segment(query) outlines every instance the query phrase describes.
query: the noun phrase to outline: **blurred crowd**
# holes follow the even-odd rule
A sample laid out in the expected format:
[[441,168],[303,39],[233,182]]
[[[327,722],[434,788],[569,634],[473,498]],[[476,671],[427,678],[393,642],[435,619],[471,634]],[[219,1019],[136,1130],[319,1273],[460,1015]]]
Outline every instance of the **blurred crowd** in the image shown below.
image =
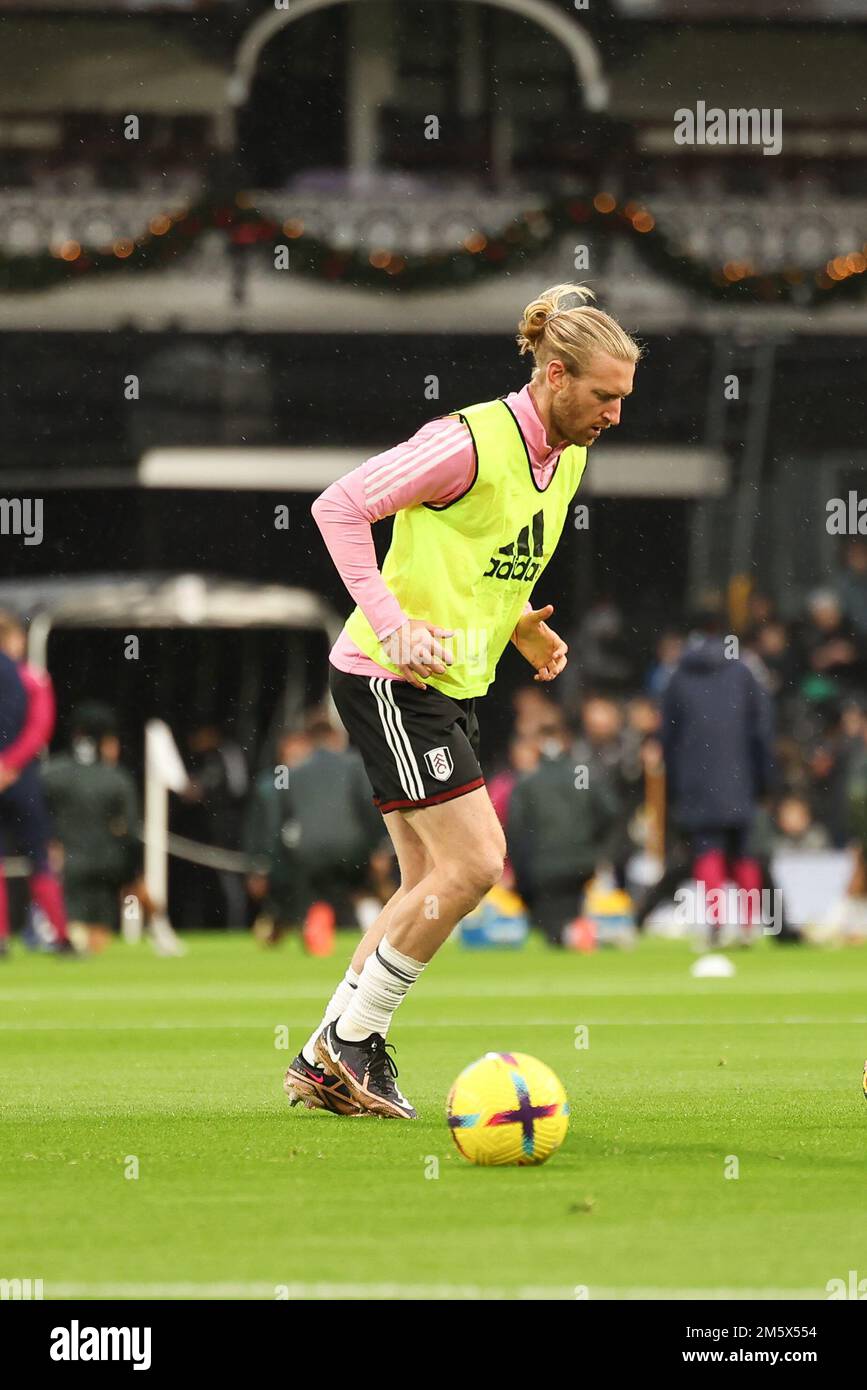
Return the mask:
[[[731,881],[747,891],[774,887],[770,859],[781,851],[858,850],[860,880],[853,880],[852,892],[865,892],[862,846],[867,840],[867,541],[851,539],[835,581],[806,595],[802,613],[784,620],[770,597],[756,590],[744,599],[738,623],[720,601],[660,634],[650,663],[640,664],[626,615],[608,598],[595,602],[568,638],[572,659],[549,695],[535,685],[517,692],[507,765],[490,782],[492,797],[505,827],[515,885],[550,940],[557,940],[575,906],[575,892],[602,867],[633,896],[638,924],[689,875],[715,886]],[[661,880],[645,891],[631,870],[641,855],[655,857],[664,866]],[[583,777],[587,795],[574,797]]]
[[[252,780],[244,750],[218,725],[205,723],[192,727],[180,742],[188,782],[171,801],[169,899],[172,922],[178,928],[251,925],[262,943],[273,944],[290,928],[300,926],[308,951],[327,954],[336,928],[361,926],[374,917],[396,887],[390,853],[384,851],[382,818],[375,809],[361,759],[346,746],[345,734],[315,710],[297,726],[278,734],[275,762]],[[53,829],[55,862],[62,877],[72,938],[83,929],[90,947],[102,945],[130,908],[136,919],[164,912],[166,905],[150,903],[143,877],[142,817],[135,778],[121,762],[115,711],[93,700],[74,711],[69,750],[46,759],[41,777]]]
[[[808,595],[799,616],[782,618],[770,597],[756,591],[744,598],[739,625],[720,604],[660,633],[650,662],[641,662],[627,616],[608,598],[594,602],[568,639],[571,659],[562,677],[549,688],[530,683],[513,691],[509,739],[499,758],[483,760],[491,798],[507,834],[508,858],[502,887],[515,891],[546,938],[556,945],[579,913],[584,887],[602,872],[614,888],[629,891],[638,925],[686,876],[749,888],[772,886],[771,860],[778,852],[840,849],[867,843],[867,541],[852,539],[836,581]],[[359,757],[321,710],[278,734],[273,759],[257,776],[231,734],[211,724],[194,725],[180,740],[189,783],[172,801],[169,900],[175,926],[251,926],[269,944],[297,925],[309,951],[328,951],[337,927],[367,927],[399,883],[396,863]],[[51,725],[23,657],[23,629],[6,620],[0,633],[7,646],[5,707],[21,706],[0,759],[7,852],[20,851],[21,807],[31,816],[36,895],[63,929],[51,875],[62,885],[69,920],[93,933],[115,931],[130,903],[146,918],[167,908],[149,902],[142,875],[141,811],[137,781],[123,763],[115,712],[93,701],[73,712],[68,747],[40,762],[27,762]],[[635,873],[640,860],[657,865],[650,877]]]
[[[769,696],[773,710],[773,773],[763,809],[768,813],[761,832],[768,848],[842,848],[853,841],[853,786],[863,774],[867,728],[867,541],[852,538],[845,549],[843,566],[830,584],[807,594],[801,613],[793,619],[781,617],[773,600],[759,591],[748,596],[743,622],[736,627],[720,605],[718,630],[737,637],[736,653]],[[607,758],[629,774],[637,729],[652,740],[659,731],[665,693],[690,641],[689,623],[663,631],[656,645],[655,658],[645,670],[636,667],[626,616],[612,603],[604,600],[594,605],[569,640],[573,657],[558,692],[563,713],[593,744],[605,744]],[[598,735],[598,696],[606,702],[608,733]]]
[[[625,614],[607,598],[594,603],[568,638],[572,660],[551,688],[529,683],[513,692],[509,742],[498,759],[484,761],[490,795],[506,831],[509,854],[503,886],[517,891],[547,939],[557,943],[580,909],[582,890],[601,869],[634,899],[638,923],[690,871],[710,881],[722,869],[706,856],[730,847],[707,837],[711,830],[742,828],[743,841],[729,857],[747,887],[768,884],[770,859],[778,851],[841,848],[859,840],[867,806],[867,543],[852,542],[838,584],[809,594],[799,619],[783,621],[768,596],[752,593],[739,635],[721,607],[661,633],[649,663],[636,661],[636,644]],[[303,924],[307,946],[315,951],[337,926],[366,926],[397,885],[397,867],[360,760],[325,714],[316,711],[278,736],[272,765],[253,777],[243,752],[227,733],[209,724],[190,729],[182,742],[189,788],[173,801],[172,830],[191,841],[246,856],[247,871],[200,865],[173,854],[171,880],[172,916],[178,926],[252,924],[261,941],[276,942],[293,924]],[[697,747],[685,760],[699,771],[697,787],[674,766],[677,738],[689,740],[690,703],[685,694],[690,672],[699,681]],[[632,869],[639,856],[654,857],[666,866],[660,886],[646,891]],[[736,778],[735,801],[705,803],[705,785],[719,782],[718,763]],[[740,710],[737,701],[754,688],[762,697]],[[744,770],[737,769],[740,743],[749,750]],[[113,725],[105,728],[113,757]]]

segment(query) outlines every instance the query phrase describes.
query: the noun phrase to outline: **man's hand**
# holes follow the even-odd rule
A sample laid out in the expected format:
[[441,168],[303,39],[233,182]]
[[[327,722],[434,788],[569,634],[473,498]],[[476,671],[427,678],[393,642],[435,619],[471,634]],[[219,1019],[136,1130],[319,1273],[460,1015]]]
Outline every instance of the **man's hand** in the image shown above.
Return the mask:
[[536,670],[535,681],[551,681],[564,669],[567,659],[567,645],[544,621],[555,611],[552,604],[526,613],[518,621],[512,639],[517,648]]
[[0,761],[0,792],[4,791],[17,781],[19,775],[18,771],[8,767]]
[[423,678],[427,678],[434,674],[443,674],[454,659],[439,639],[453,636],[453,630],[448,630],[420,620],[409,619],[381,643],[391,663],[397,667],[410,683],[421,689],[427,689]]

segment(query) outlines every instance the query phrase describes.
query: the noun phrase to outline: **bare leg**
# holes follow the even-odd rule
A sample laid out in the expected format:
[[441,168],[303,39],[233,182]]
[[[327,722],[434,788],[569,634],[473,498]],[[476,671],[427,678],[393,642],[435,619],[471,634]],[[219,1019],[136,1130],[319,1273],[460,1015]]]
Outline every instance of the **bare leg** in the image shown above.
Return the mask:
[[504,834],[484,786],[450,802],[402,813],[427,853],[430,868],[411,888],[398,890],[371,931],[377,931],[384,915],[389,914],[376,943],[386,932],[391,946],[420,963],[429,961],[463,916],[474,908],[502,873],[505,850]]
[[341,1021],[340,1037],[346,1043],[375,1034],[386,1035],[392,1014],[412,984],[458,922],[502,876],[506,841],[485,787],[451,801],[389,816],[389,831],[398,852],[403,882],[358,946],[350,970],[327,1005],[323,1021],[305,1045],[308,1062],[314,1056],[324,1063],[322,1029],[335,1020]]
[[384,819],[398,858],[401,876],[400,886],[385,905],[377,918],[358,943],[348,970],[326,1005],[322,1018],[302,1050],[308,1063],[313,1063],[315,1041],[318,1034],[332,1018],[337,1017],[349,1004],[366,961],[375,951],[389,927],[395,913],[409,892],[425,877],[431,863],[424,845],[400,812],[391,812]]
[[398,908],[408,894],[428,873],[433,864],[424,845],[402,812],[396,811],[385,815],[384,822],[395,849],[400,870],[400,886],[384,906],[378,917],[361,939],[352,958],[351,966],[359,975],[366,959],[375,950],[389,926]]
[[369,954],[345,1006],[334,1007],[327,1025],[314,1041],[314,1055],[323,1070],[340,1078],[358,1107],[373,1113],[405,1119],[416,1119],[416,1111],[394,1083],[397,1072],[386,1067],[385,1041],[396,1009],[456,924],[502,876],[505,848],[504,835],[484,786],[453,800],[403,813],[427,853],[432,866],[415,885],[391,901],[370,934],[383,926],[376,951]]

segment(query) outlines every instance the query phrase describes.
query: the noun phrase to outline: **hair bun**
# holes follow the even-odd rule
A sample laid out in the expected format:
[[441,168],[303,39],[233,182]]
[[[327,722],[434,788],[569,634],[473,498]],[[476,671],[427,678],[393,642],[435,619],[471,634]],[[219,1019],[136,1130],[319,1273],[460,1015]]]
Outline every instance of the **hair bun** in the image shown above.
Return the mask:
[[521,355],[534,352],[544,333],[548,322],[557,313],[581,308],[589,300],[595,299],[595,294],[588,287],[570,283],[563,283],[546,290],[526,307],[518,327],[517,341]]
[[520,353],[533,351],[535,347],[545,332],[546,325],[554,306],[547,302],[537,301],[526,309],[518,326]]

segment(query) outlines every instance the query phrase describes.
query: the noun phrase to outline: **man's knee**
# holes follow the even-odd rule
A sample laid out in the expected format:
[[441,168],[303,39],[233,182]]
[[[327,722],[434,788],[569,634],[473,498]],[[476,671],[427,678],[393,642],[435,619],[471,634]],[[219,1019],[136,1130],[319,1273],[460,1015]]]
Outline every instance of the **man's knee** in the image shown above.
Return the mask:
[[467,848],[466,854],[450,866],[451,872],[457,884],[479,899],[502,878],[506,848],[502,832],[498,834],[494,831],[481,842],[477,841]]
[[400,888],[404,893],[408,893],[422,881],[431,871],[433,867],[433,861],[424,850],[404,855],[399,858],[400,880]]

